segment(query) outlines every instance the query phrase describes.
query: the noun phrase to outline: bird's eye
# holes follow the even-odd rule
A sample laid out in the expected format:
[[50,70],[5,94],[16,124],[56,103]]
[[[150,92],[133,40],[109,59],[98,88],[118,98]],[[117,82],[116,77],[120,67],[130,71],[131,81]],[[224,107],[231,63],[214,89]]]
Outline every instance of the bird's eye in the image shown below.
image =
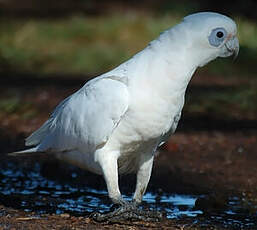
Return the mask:
[[224,41],[226,36],[227,36],[227,31],[223,28],[220,27],[218,28],[213,29],[208,37],[209,43],[211,46],[218,47],[222,44],[223,44]]
[[218,31],[216,34],[216,35],[218,38],[222,38],[224,35],[225,34],[221,31]]

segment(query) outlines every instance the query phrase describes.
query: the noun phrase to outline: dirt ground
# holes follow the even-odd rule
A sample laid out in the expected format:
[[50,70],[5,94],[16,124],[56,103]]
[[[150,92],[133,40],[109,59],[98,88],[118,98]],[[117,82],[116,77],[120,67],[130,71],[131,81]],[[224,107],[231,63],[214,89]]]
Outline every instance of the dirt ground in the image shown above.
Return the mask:
[[[256,176],[257,172],[256,164],[257,160],[256,152],[257,142],[256,136],[252,133],[225,133],[217,131],[208,132],[202,131],[203,132],[181,133],[177,133],[168,144],[163,147],[156,159],[152,177],[148,190],[159,188],[166,192],[197,194],[213,194],[217,197],[217,201],[207,203],[206,209],[211,209],[222,201],[223,197],[233,194],[250,197],[251,201],[257,203],[257,180]],[[46,214],[39,216],[34,213],[26,212],[1,205],[0,208],[0,229],[104,229],[197,229],[201,227],[194,223],[193,219],[187,218],[176,220],[169,220],[165,219],[161,222],[155,223],[138,222],[114,223],[97,223],[88,217],[78,217],[67,214],[55,215],[57,214]],[[211,224],[207,228],[214,229],[222,229],[222,226]]]
[[[206,212],[210,212],[214,209],[223,207],[226,197],[235,195],[244,198],[252,203],[246,210],[256,213],[257,195],[257,146],[256,127],[249,127],[243,130],[239,128],[228,129],[224,129],[215,121],[199,122],[206,124],[197,130],[199,120],[186,117],[181,120],[181,123],[185,122],[192,128],[188,129],[182,126],[178,128],[178,132],[174,135],[168,143],[161,147],[155,161],[152,177],[148,189],[150,191],[160,190],[164,192],[190,194],[207,194],[210,198],[206,200],[199,200],[197,205]],[[224,226],[214,223],[203,225],[196,223],[194,218],[168,219],[156,223],[138,222],[110,223],[97,223],[87,216],[74,216],[68,213],[58,215],[56,214],[46,214],[38,215],[32,212],[25,212],[21,210],[17,210],[14,206],[7,207],[0,203],[0,230],[5,229],[15,230],[22,229],[139,229],[223,229]],[[30,86],[21,90],[17,91],[24,102],[28,101],[31,103],[28,107],[33,113],[30,119],[25,118],[21,120],[21,115],[16,113],[7,117],[1,116],[0,136],[1,144],[0,143],[1,152],[4,153],[23,148],[23,138],[38,127],[47,117],[49,113],[60,100],[79,87],[78,85],[74,86],[68,84],[59,88],[44,86],[34,88]],[[34,108],[41,112],[34,115]],[[237,127],[243,127],[242,120]],[[239,228],[231,226],[227,229],[237,229]],[[3,96],[6,89],[2,88]],[[126,183],[126,176],[122,180]],[[251,229],[257,229],[257,227],[248,228]],[[16,88],[11,89],[15,92]],[[5,155],[1,156],[6,159]]]

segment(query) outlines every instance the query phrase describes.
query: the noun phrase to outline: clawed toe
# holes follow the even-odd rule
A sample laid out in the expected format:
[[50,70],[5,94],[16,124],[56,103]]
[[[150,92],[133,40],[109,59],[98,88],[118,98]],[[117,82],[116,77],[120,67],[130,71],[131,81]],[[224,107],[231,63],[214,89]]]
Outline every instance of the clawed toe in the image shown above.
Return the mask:
[[93,219],[98,222],[111,222],[132,221],[148,221],[155,222],[160,221],[163,217],[162,213],[157,211],[146,210],[142,210],[139,208],[133,203],[126,203],[126,204],[119,207],[115,209],[112,207],[110,212],[104,213],[94,213],[92,216]]

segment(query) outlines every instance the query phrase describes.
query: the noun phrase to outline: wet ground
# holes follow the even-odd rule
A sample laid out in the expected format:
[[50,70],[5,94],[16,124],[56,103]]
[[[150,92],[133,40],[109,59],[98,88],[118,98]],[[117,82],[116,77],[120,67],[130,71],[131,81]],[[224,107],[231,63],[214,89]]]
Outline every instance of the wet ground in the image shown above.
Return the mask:
[[[141,208],[156,210],[163,212],[166,217],[159,223],[136,222],[110,223],[95,223],[89,215],[96,211],[108,211],[111,204],[107,197],[105,185],[103,178],[58,161],[48,156],[41,155],[29,157],[13,158],[7,157],[4,153],[23,148],[23,139],[47,118],[49,111],[63,98],[77,88],[80,83],[76,82],[74,86],[69,82],[57,88],[43,84],[39,87],[30,86],[20,88],[23,82],[18,83],[8,90],[2,87],[2,96],[15,95],[26,105],[26,113],[21,109],[7,117],[1,116],[0,137],[1,160],[0,165],[0,229],[149,229],[257,229],[257,142],[255,121],[238,121],[232,122],[217,120],[204,120],[192,117],[184,117],[178,131],[168,143],[160,149],[156,158],[151,180]],[[120,178],[121,189],[125,198],[129,200],[134,190],[135,178],[132,174]]]

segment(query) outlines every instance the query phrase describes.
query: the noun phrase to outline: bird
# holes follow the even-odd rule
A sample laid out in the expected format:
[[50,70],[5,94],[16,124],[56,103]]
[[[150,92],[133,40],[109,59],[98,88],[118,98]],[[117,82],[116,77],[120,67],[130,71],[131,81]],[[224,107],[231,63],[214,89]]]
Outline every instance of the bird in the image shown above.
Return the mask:
[[[137,178],[135,191],[131,203],[133,207],[137,207],[141,202],[149,182],[157,148],[168,140],[175,131],[179,122],[184,104],[185,93],[188,85],[196,69],[219,57],[237,56],[239,51],[239,42],[237,36],[237,25],[230,17],[214,12],[199,12],[184,17],[181,22],[161,33],[159,37],[148,44],[145,48],[123,63],[111,70],[86,82],[84,86],[61,102],[55,109],[46,122],[26,139],[25,144],[29,149],[12,153],[14,155],[34,153],[48,153],[59,159],[75,165],[81,168],[103,176],[105,180],[109,197],[113,203],[119,206],[119,210],[130,210],[125,208],[131,206],[122,197],[117,179],[120,174],[135,173]],[[109,217],[123,213],[114,211]],[[103,214],[99,214],[98,217],[104,218]]]

